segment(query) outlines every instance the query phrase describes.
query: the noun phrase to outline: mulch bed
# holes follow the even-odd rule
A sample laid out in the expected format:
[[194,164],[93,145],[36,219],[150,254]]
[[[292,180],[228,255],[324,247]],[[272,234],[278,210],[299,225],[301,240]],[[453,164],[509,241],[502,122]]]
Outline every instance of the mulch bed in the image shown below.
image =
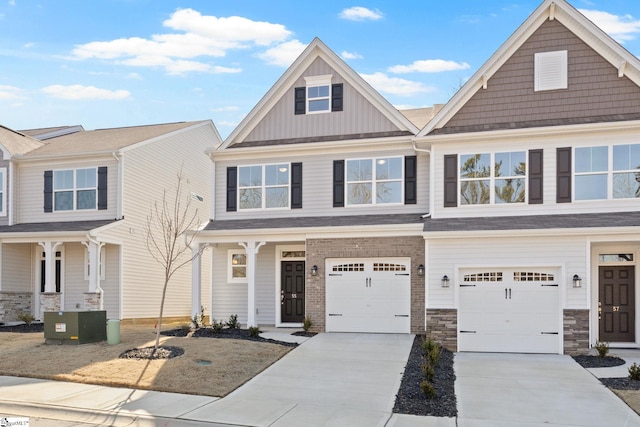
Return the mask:
[[318,334],[315,332],[308,332],[302,331],[298,331],[291,334],[291,335],[295,336],[308,337],[312,337]]
[[0,332],[8,332],[29,333],[33,333],[44,332],[44,323],[33,323],[29,325],[24,324],[12,325],[11,326],[7,325],[0,325]]
[[612,389],[625,390],[640,390],[640,380],[632,380],[627,377],[623,378],[600,378],[601,383],[607,387]]
[[454,366],[454,356],[452,352],[444,348],[440,347],[440,359],[436,367],[434,379],[432,383],[436,392],[436,398],[428,399],[421,391],[420,384],[424,377],[420,366],[423,362],[422,337],[416,336],[413,344],[396,399],[393,411],[395,413],[425,416],[448,417],[457,417],[457,404],[454,387],[455,377]]
[[[268,342],[284,346],[295,347],[299,345],[297,343],[293,343],[264,338],[259,336],[251,336],[248,329],[230,328],[225,328],[219,331],[216,331],[212,328],[207,327],[197,329],[191,336],[195,338],[217,338],[238,339],[262,342]],[[180,328],[179,328],[159,332],[164,336],[185,337],[189,335],[190,331]]]
[[613,367],[623,365],[625,364],[625,361],[619,357],[609,356],[602,357],[590,355],[579,355],[577,356],[573,356],[573,359],[584,368],[594,368]]

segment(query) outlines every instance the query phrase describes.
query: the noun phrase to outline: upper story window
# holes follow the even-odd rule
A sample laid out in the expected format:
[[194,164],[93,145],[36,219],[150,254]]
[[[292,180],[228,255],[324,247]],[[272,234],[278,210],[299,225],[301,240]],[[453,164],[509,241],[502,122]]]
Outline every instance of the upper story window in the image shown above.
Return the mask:
[[460,201],[461,205],[517,203],[524,203],[526,190],[526,151],[512,152],[486,153],[461,155],[459,171],[460,191]]
[[630,199],[640,197],[640,144],[627,144],[623,145],[587,147],[575,148],[574,177],[574,194],[575,200]]
[[97,199],[97,168],[87,168],[83,169],[58,170],[53,172],[53,187],[54,211],[80,210],[87,210],[96,209]]
[[403,157],[387,157],[385,158],[346,160],[346,197],[347,205],[395,204],[403,203]]
[[568,89],[568,52],[564,50],[551,52],[537,53],[534,56],[535,72],[534,81],[534,91],[540,91]]
[[309,76],[304,78],[305,82],[305,87],[301,87],[295,88],[295,98],[294,109],[296,115],[315,114],[342,111],[343,107],[343,83],[332,84],[332,75],[322,75],[320,76]]
[[239,206],[240,210],[254,209],[289,208],[290,180],[290,164],[286,163],[281,164],[242,166],[238,167],[238,184]]

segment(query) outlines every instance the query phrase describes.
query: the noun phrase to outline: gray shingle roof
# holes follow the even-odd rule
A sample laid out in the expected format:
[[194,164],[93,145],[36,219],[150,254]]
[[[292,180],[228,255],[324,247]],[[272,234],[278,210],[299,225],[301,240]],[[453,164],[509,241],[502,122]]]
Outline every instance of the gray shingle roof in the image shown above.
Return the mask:
[[211,220],[204,230],[213,231],[247,230],[250,229],[293,228],[335,227],[348,226],[362,226],[420,224],[424,221],[419,214],[410,214],[390,215],[362,215],[340,216],[302,217],[250,219],[234,220]]
[[625,227],[640,226],[640,211],[630,212],[602,213],[544,215],[522,216],[492,217],[448,218],[426,219],[424,226],[424,232],[469,231],[520,230],[553,229],[561,229]]
[[117,220],[98,220],[96,221],[55,222],[35,223],[25,223],[8,226],[0,226],[0,234],[7,233],[23,233],[46,232],[78,232],[89,231],[98,228],[116,221]]

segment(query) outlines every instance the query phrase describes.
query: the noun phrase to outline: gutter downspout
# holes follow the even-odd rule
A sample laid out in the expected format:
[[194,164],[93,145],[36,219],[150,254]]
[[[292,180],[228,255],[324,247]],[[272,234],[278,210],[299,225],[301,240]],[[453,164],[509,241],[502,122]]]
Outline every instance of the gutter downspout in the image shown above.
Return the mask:
[[412,141],[413,150],[417,152],[421,152],[429,154],[430,168],[429,170],[430,174],[430,192],[429,203],[430,207],[429,212],[422,215],[421,218],[425,219],[431,217],[432,207],[432,202],[433,198],[431,188],[433,180],[433,162],[431,154],[431,150],[427,149],[422,149],[417,147],[415,140]]

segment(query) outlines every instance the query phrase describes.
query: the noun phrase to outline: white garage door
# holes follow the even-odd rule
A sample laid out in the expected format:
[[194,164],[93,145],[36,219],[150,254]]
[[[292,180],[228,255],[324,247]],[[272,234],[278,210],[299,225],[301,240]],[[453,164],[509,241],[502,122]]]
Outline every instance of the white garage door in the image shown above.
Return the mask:
[[326,259],[326,331],[331,332],[410,333],[410,258],[396,258],[386,259],[376,258],[374,259]]
[[558,269],[540,269],[522,268],[518,269],[463,270],[460,272],[459,307],[458,321],[459,329],[459,351],[500,352],[543,353],[561,353],[562,339],[558,281],[559,275]]

